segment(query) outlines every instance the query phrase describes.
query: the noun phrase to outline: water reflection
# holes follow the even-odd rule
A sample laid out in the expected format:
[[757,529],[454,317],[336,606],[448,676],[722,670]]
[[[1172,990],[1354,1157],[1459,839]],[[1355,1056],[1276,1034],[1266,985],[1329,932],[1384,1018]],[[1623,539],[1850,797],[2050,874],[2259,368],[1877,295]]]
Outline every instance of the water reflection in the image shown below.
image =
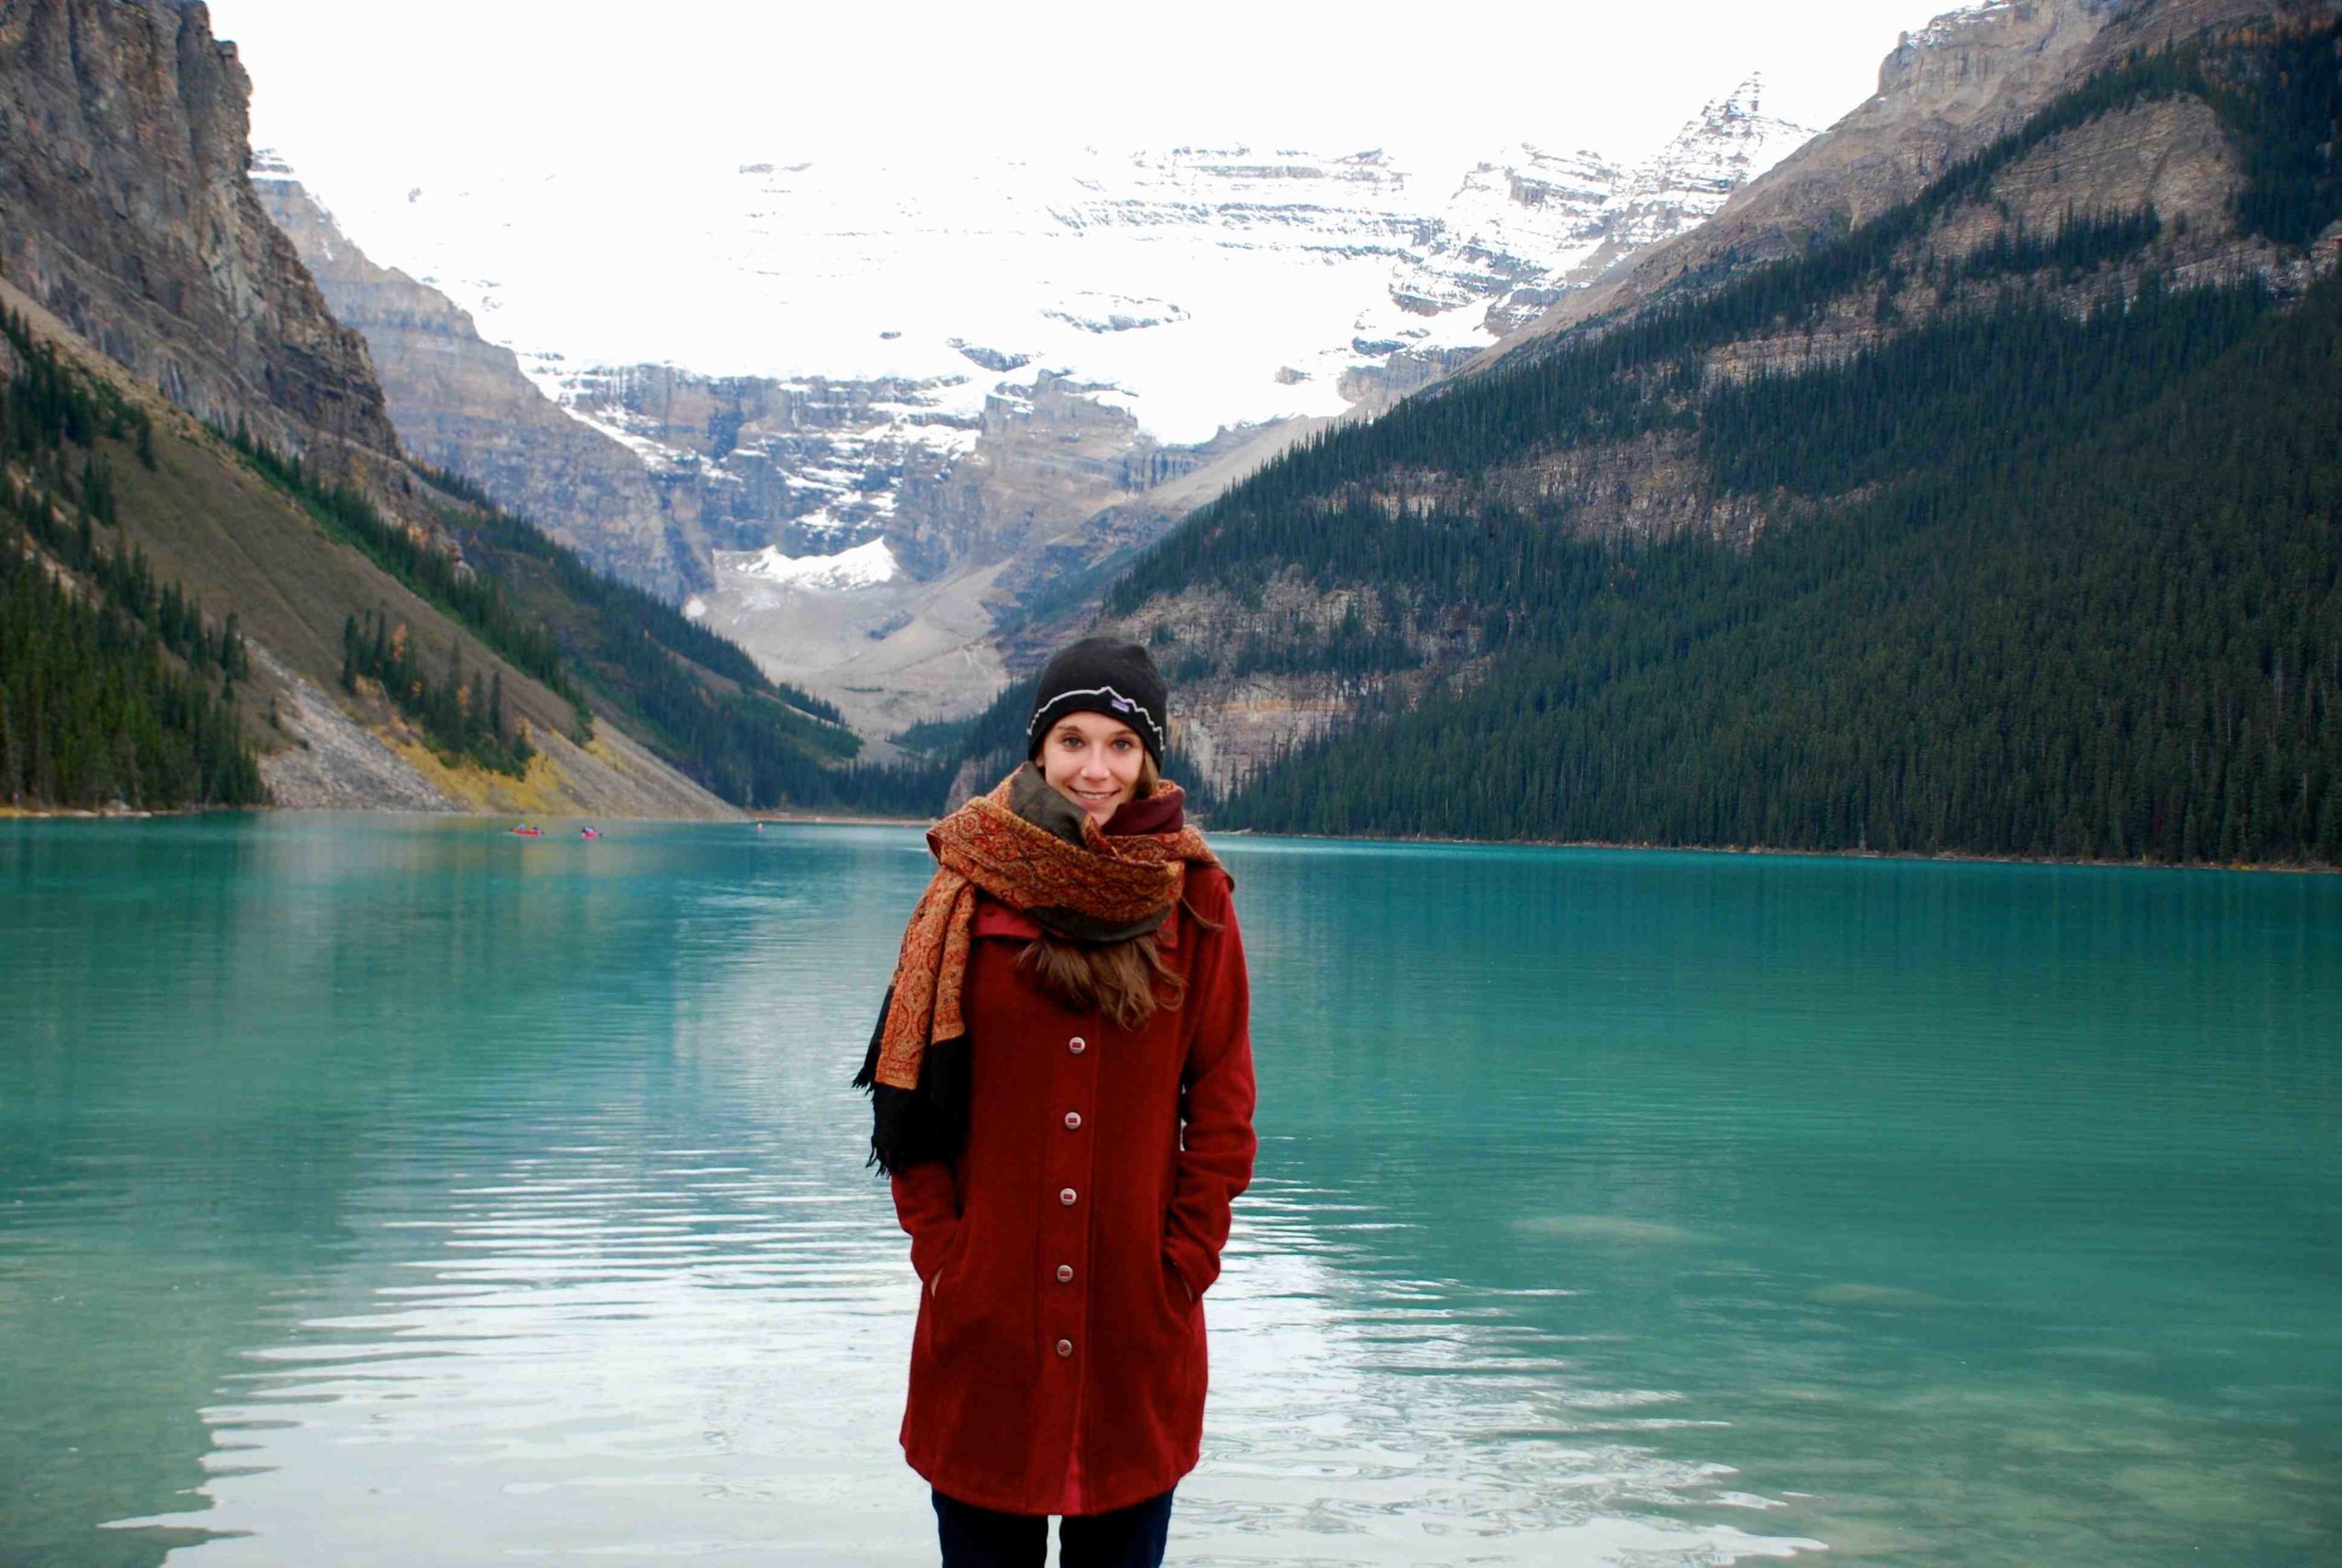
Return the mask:
[[[2334,1210],[2342,1193],[2342,1108],[2329,1038],[2342,957],[2342,901],[2331,881],[1269,843],[1230,843],[1255,977],[1265,1147],[1211,1311],[1215,1387],[1205,1466],[1184,1487],[1176,1538],[1194,1563],[1709,1563],[1830,1547],[1834,1563],[2178,1562],[2213,1541],[2257,1561],[2305,1560],[2333,1537],[2342,1451]],[[12,1392],[0,1461],[38,1481],[0,1504],[0,1558],[133,1563],[679,1556],[784,1563],[930,1562],[929,1514],[894,1443],[915,1294],[882,1187],[859,1167],[864,1104],[843,1084],[928,864],[908,831],[627,829],[598,843],[510,842],[470,823],[279,819],[0,831],[0,973],[25,1029],[0,1057],[0,1370]]]
[[[1605,1386],[1577,1363],[1574,1346],[1542,1324],[1535,1309],[1568,1293],[1553,1289],[1491,1287],[1456,1279],[1383,1277],[1348,1268],[1351,1231],[1388,1238],[1389,1223],[1342,1193],[1272,1181],[1252,1195],[1214,1319],[1214,1390],[1209,1460],[1183,1490],[1182,1528],[1196,1543],[1181,1559],[1204,1563],[1706,1563],[1790,1554],[1821,1542],[1768,1535],[1759,1516],[1773,1504],[1735,1488],[1729,1466],[1660,1453],[1649,1434],[1716,1423],[1686,1411],[1678,1391]],[[1747,1526],[1679,1521],[1671,1513],[1698,1503],[1750,1514]]]
[[[345,1310],[322,1303],[285,1342],[248,1353],[256,1367],[227,1380],[234,1396],[204,1411],[217,1440],[207,1511],[133,1522],[223,1531],[192,1558],[220,1563],[338,1561],[355,1541],[435,1563],[611,1552],[737,1561],[916,1563],[932,1558],[921,1496],[892,1442],[911,1319],[899,1244],[861,1195],[770,1177],[714,1148],[637,1152],[618,1140],[513,1159],[482,1185],[445,1189],[437,1218],[381,1218],[381,1255],[352,1271],[372,1283]],[[1312,1221],[1327,1193],[1272,1189],[1253,1204],[1214,1313],[1217,1384],[1211,1462],[1187,1485],[1179,1524],[1196,1563],[1398,1562],[1713,1562],[1794,1545],[1652,1517],[1693,1498],[1761,1509],[1718,1466],[1665,1460],[1637,1439],[1653,1427],[1688,1425],[1669,1391],[1583,1387],[1535,1328],[1511,1320],[1502,1292],[1461,1303],[1455,1283],[1346,1280]]]

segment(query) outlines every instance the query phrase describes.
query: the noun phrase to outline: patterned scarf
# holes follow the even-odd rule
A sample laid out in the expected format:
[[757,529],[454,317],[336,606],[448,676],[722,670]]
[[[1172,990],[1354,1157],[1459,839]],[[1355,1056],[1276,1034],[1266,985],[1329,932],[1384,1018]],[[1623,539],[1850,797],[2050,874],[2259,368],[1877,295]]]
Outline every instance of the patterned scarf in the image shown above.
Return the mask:
[[875,1120],[872,1161],[888,1171],[925,1159],[955,1157],[964,1135],[966,1059],[962,996],[978,895],[988,895],[1060,939],[1098,944],[1128,940],[1158,929],[1180,901],[1189,866],[1218,866],[1199,831],[1184,823],[1182,792],[1166,782],[1149,799],[1126,803],[1104,829],[1027,765],[931,828],[927,842],[940,864],[907,927],[890,990],[854,1084],[873,1090]]

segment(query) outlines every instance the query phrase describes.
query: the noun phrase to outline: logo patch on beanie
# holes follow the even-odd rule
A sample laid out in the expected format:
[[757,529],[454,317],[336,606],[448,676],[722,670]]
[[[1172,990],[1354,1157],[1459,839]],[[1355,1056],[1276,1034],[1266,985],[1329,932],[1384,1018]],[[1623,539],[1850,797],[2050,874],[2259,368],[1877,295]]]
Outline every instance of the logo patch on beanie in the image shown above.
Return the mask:
[[1027,726],[1028,743],[1042,731],[1047,715],[1061,705],[1081,698],[1098,699],[1104,706],[1091,711],[1111,711],[1134,715],[1152,732],[1158,749],[1164,744],[1163,725],[1145,704],[1123,694],[1111,685],[1064,691],[1049,698],[1037,708]]

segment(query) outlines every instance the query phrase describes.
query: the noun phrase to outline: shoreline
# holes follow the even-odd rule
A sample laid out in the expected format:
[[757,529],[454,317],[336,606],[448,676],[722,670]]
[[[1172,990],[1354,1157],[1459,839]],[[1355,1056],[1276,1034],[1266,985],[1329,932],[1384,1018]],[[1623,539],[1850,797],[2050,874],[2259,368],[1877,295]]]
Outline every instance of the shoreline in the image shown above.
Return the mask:
[[451,822],[641,822],[664,824],[742,825],[768,822],[783,825],[899,826],[926,828],[936,818],[773,811],[739,811],[729,816],[672,816],[624,813],[548,813],[502,810],[421,811],[391,806],[333,807],[263,805],[166,808],[20,806],[0,803],[0,821],[127,821],[190,818],[219,814],[428,818]]
[[[1415,844],[1458,847],[1569,849],[1740,856],[1801,857],[1931,864],[1961,864],[2188,872],[2231,872],[2299,875],[2337,875],[2342,867],[2299,862],[2175,862],[2024,855],[1951,851],[1931,853],[1753,845],[1711,845],[1574,839],[1480,839],[1439,835],[1271,833],[1239,828],[1217,831],[1214,837],[1285,839],[1314,843]],[[372,816],[415,815],[383,808],[354,808],[334,811],[274,806],[160,809],[31,807],[0,804],[0,820],[135,821],[232,812]],[[745,811],[727,821],[738,825],[929,827],[937,818],[785,811]],[[528,821],[718,825],[727,819],[622,815],[533,817],[519,812],[460,811],[425,814],[449,821]]]
[[250,808],[197,808],[159,810],[123,808],[104,808],[31,807],[0,804],[0,820],[134,820],[169,816],[190,816],[209,810],[244,810]]
[[1961,864],[2186,872],[2240,872],[2304,875],[2342,875],[2342,867],[2301,862],[2176,862],[1999,854],[1978,852],[1899,852],[1757,845],[1716,845],[1574,839],[1480,839],[1437,835],[1355,834],[1344,835],[1299,832],[1262,832],[1246,827],[1217,831],[1215,838],[1279,838],[1333,843],[1354,843],[1435,845],[1459,847],[1574,849],[1715,855],[1799,857],[1930,864]]

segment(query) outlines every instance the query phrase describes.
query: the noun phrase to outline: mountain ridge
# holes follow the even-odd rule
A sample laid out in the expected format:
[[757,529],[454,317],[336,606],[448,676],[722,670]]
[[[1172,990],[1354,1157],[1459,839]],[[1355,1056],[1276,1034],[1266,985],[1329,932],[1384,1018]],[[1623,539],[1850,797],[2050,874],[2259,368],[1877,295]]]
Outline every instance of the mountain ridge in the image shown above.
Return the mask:
[[1864,222],[1952,164],[2009,131],[2062,83],[2106,68],[2122,51],[2154,48],[2207,29],[2240,26],[2272,12],[2267,0],[1987,0],[1938,16],[1928,27],[1902,36],[1880,65],[1877,92],[1731,197],[1700,230],[1673,238],[1562,302],[1477,358],[1470,369],[1487,369],[1517,349],[1628,309],[1675,286],[1692,285],[1714,271],[1792,256],[1811,238]]
[[[0,360],[8,441],[10,575],[17,586],[46,577],[36,611],[60,639],[0,645],[0,748],[38,765],[8,787],[139,797],[147,779],[194,802],[250,799],[243,787],[196,796],[102,754],[66,776],[46,764],[61,738],[91,756],[58,695],[134,677],[164,695],[167,753],[232,721],[260,748],[259,769],[278,803],[712,817],[773,805],[888,802],[918,779],[850,765],[860,746],[823,704],[768,680],[747,655],[651,596],[604,577],[459,478],[406,458],[360,335],[335,321],[292,244],[264,215],[249,177],[245,75],[195,0],[27,0],[0,18],[0,292],[12,339]],[[173,697],[155,671],[220,681],[219,693]]]
[[[1707,104],[1666,147],[1635,166],[1524,147],[1444,184],[1376,152],[1338,156],[1204,145],[989,172],[950,207],[955,248],[1043,257],[1063,234],[1112,249],[1138,270],[1121,279],[1086,274],[974,322],[895,331],[896,294],[867,302],[870,349],[909,356],[895,375],[855,361],[831,374],[715,374],[673,363],[603,363],[523,352],[521,365],[579,424],[625,447],[641,466],[620,509],[574,478],[575,432],[514,418],[507,393],[448,388],[450,364],[478,352],[415,328],[411,306],[383,307],[381,285],[282,170],[261,180],[342,314],[367,330],[409,437],[521,511],[560,519],[570,540],[750,646],[777,677],[824,692],[871,737],[982,704],[1026,654],[1010,628],[1143,546],[1198,501],[1342,412],[1380,407],[1445,373],[1493,336],[1484,317],[1531,314],[1592,268],[1705,213],[1737,182],[1808,133],[1765,115],[1754,80]],[[1231,310],[1214,260],[1273,252],[1314,299],[1328,276],[1348,280],[1318,343],[1256,359],[1257,388],[1190,431],[1149,428],[1163,398],[1207,408],[1210,383],[1160,344],[1215,327]],[[789,213],[852,234],[895,219],[857,219],[853,184],[811,164],[753,164],[727,173],[706,199],[766,212],[722,242],[752,260]],[[455,255],[444,234],[402,276],[514,341],[525,278],[491,253]],[[433,203],[468,200],[504,228],[559,220],[541,188],[505,183],[461,196],[424,186],[361,211],[375,227],[429,225]],[[856,571],[850,585],[819,561],[884,540],[890,572]],[[545,452],[530,455],[521,429],[549,432]],[[466,285],[449,270],[498,276],[495,285]]]
[[[510,351],[480,337],[470,316],[446,296],[398,271],[374,265],[285,166],[263,153],[254,158],[251,179],[269,219],[291,242],[336,318],[364,337],[393,423],[406,449],[439,468],[463,474],[516,510],[543,517],[553,534],[617,575],[678,601],[704,580],[689,569],[693,532],[651,472],[632,453],[544,399]],[[558,510],[533,506],[557,483],[564,503]]]
[[[1734,412],[1874,378],[1961,323],[2009,320],[2008,332],[2054,340],[2056,318],[2091,321],[2108,298],[2152,299],[2161,289],[2262,291],[2296,312],[2342,258],[2342,234],[2326,205],[2333,149],[2302,141],[2284,95],[2316,91],[2333,6],[2288,7],[2290,31],[2197,25],[2214,7],[2121,6],[2098,20],[2128,37],[2230,39],[2214,53],[2071,49],[2072,73],[2042,77],[2015,129],[1945,166],[1912,196],[1779,259],[1721,266],[1575,331],[1560,332],[1363,427],[1296,453],[1183,524],[1109,595],[1110,624],[1149,640],[1183,679],[1179,737],[1215,788],[1238,787],[1239,821],[1328,829],[1298,803],[1338,763],[1364,789],[1374,751],[1468,709],[1493,725],[1499,708],[1469,707],[1484,682],[1513,692],[1530,667],[1506,652],[1524,627],[1550,627],[1556,585],[1509,599],[1514,550],[1562,552],[1540,570],[1635,574],[1635,553],[1663,548],[1725,575],[1736,560],[1793,553],[1803,532],[1854,516],[1902,472],[1891,466],[1814,490],[1798,467],[1750,467]],[[1848,397],[1836,425],[1773,427],[1784,452],[1880,440],[1891,419],[1930,429],[1926,381]],[[2202,850],[2174,816],[2158,853]],[[1503,832],[1552,836],[1491,810]],[[1567,751],[1536,763],[1514,746],[1518,765],[1568,768]],[[1595,837],[1650,838],[1613,820]],[[1986,399],[1956,418],[2007,417]],[[1957,384],[1962,361],[1949,359],[1937,383]],[[2150,13],[2163,33],[2134,27],[2133,10]],[[1532,724],[1528,693],[1507,723]],[[1829,134],[1800,157],[1827,159]],[[1902,460],[1926,469],[1924,446]]]

